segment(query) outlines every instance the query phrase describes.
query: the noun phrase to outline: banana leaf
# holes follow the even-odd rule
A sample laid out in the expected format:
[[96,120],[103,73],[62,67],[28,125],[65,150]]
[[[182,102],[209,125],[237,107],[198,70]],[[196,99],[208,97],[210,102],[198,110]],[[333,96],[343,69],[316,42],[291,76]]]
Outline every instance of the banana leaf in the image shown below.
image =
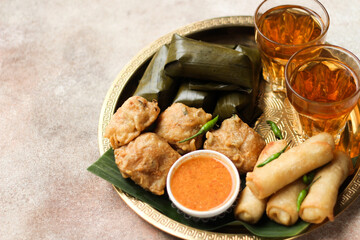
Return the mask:
[[242,92],[251,93],[252,89],[244,89],[243,87],[236,85],[232,84],[228,84],[215,82],[204,82],[200,81],[192,80],[189,83],[189,87],[191,90],[210,91],[237,91]]
[[262,110],[258,107],[258,103],[257,103],[260,86],[261,76],[262,76],[261,71],[261,57],[258,49],[256,48],[239,45],[235,48],[235,50],[247,55],[250,59],[252,64],[251,69],[252,67],[253,81],[253,88],[251,93],[250,94],[250,101],[248,105],[243,109],[239,111],[239,115],[243,121],[249,124],[249,125],[253,125],[257,118],[262,114]]
[[232,49],[234,49],[239,45],[233,44],[218,44],[221,46]]
[[171,104],[173,97],[177,90],[178,85],[176,81],[175,81],[164,73],[164,68],[165,64],[168,54],[168,45],[163,45],[159,50],[153,57],[140,80],[138,85],[133,95],[141,96],[148,100],[148,101],[157,100],[159,107],[163,110]]
[[214,108],[216,101],[216,94],[211,93],[213,92],[205,91],[191,90],[189,86],[189,81],[184,81],[180,86],[176,95],[173,102],[175,103],[179,102],[184,104],[190,107],[202,108],[207,112],[211,112]]
[[223,93],[218,99],[213,113],[213,116],[219,115],[219,120],[222,121],[230,117],[235,114],[239,114],[241,110],[243,110],[251,101],[251,95],[247,94],[248,93],[236,92],[231,92],[227,93]]
[[169,52],[165,67],[165,73],[170,76],[176,78],[191,78],[209,82],[207,81],[212,81],[237,85],[247,89],[253,89],[253,81],[252,64],[250,58],[244,53],[219,45],[195,40],[187,38],[174,34],[171,42],[169,46]]
[[228,232],[230,228],[234,231],[245,228],[250,232],[258,236],[265,237],[277,237],[275,238],[291,237],[303,232],[310,224],[299,220],[295,225],[288,227],[280,225],[270,220],[265,215],[260,222],[254,225],[238,221],[234,217],[232,211],[218,218],[205,221],[184,216],[182,213],[172,206],[171,202],[166,194],[158,196],[146,191],[137,185],[130,179],[124,179],[119,171],[115,162],[113,149],[110,149],[94,163],[87,170],[109,182],[119,189],[140,200],[145,202],[158,211],[170,218],[178,222],[191,227],[203,230],[212,231],[223,231]]
[[269,238],[285,238],[295,236],[301,233],[309,227],[310,223],[305,222],[300,219],[293,225],[289,227],[278,224],[273,221],[271,221],[265,214],[260,221],[256,225],[251,224],[241,221],[235,221],[231,223],[227,224],[227,226],[231,226],[235,229],[243,226],[250,232],[260,237]]

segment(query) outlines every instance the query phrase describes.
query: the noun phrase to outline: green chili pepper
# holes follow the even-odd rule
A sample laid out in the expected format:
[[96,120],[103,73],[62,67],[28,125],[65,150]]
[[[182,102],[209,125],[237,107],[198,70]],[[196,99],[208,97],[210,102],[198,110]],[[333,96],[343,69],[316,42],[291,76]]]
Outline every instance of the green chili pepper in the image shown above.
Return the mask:
[[312,171],[304,175],[302,179],[305,184],[310,184],[313,180],[315,175],[315,171]]
[[278,127],[273,121],[267,120],[266,122],[269,124],[271,128],[274,133],[275,137],[281,140],[282,139],[283,139],[282,133],[280,129]]
[[263,162],[257,165],[257,167],[262,167],[268,163],[276,159],[283,153],[284,153],[288,146],[289,146],[290,142],[281,150],[281,151],[274,154],[269,157]]
[[204,124],[198,132],[194,135],[190,137],[183,140],[179,141],[179,143],[182,143],[192,139],[198,136],[203,134],[212,129],[215,125],[219,117],[218,114],[216,117]]
[[313,183],[314,183],[322,176],[319,176],[316,180],[312,181],[308,186],[299,193],[297,200],[297,211],[301,210],[300,209],[300,207],[303,201],[307,195],[309,190]]
[[297,200],[297,211],[299,212],[301,204],[305,198],[308,192],[306,189],[303,189],[299,194]]

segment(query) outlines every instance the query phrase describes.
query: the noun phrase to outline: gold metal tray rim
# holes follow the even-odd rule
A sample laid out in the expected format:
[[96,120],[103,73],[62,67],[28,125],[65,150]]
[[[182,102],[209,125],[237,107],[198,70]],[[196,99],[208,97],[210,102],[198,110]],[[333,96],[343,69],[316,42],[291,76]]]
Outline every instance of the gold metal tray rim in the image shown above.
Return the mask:
[[[117,101],[125,85],[135,71],[159,49],[162,45],[170,42],[171,38],[174,33],[185,35],[219,27],[239,26],[248,27],[254,27],[252,16],[231,16],[227,17],[223,17],[210,19],[193,23],[178,29],[165,35],[141,50],[131,61],[127,63],[117,76],[113,82],[105,97],[101,110],[98,128],[98,136],[100,155],[104,154],[110,147],[109,141],[104,136],[105,128],[114,112]],[[177,222],[157,211],[147,204],[136,199],[113,186],[115,190],[118,194],[129,207],[142,218],[149,223],[161,230],[179,238],[190,239],[237,239],[241,240],[256,239],[262,239],[254,235],[238,233],[224,233],[212,232],[196,229]],[[342,213],[360,194],[360,169],[358,169],[350,183],[341,195]],[[315,226],[301,234],[289,239],[292,239],[308,233],[319,226]]]

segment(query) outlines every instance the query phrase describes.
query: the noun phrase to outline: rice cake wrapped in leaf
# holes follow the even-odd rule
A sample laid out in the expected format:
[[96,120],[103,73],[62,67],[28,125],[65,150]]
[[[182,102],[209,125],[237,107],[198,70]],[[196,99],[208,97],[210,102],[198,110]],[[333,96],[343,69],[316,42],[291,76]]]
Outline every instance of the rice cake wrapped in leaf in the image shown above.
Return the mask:
[[174,103],[163,112],[159,116],[155,130],[155,133],[162,137],[181,154],[185,154],[185,153],[199,149],[202,145],[203,141],[202,136],[198,136],[195,138],[185,142],[179,144],[179,141],[183,140],[192,136],[198,132],[202,126],[212,118],[212,115],[207,113],[201,108],[197,108],[189,107],[181,103]]
[[250,58],[252,64],[253,84],[252,92],[250,94],[250,102],[245,108],[237,113],[241,116],[242,120],[250,125],[254,122],[254,118],[255,119],[261,115],[262,111],[261,109],[257,107],[257,102],[260,86],[260,81],[262,76],[261,71],[261,58],[259,50],[255,47],[249,47],[241,45],[239,45],[234,49],[246,55]]
[[222,94],[221,94],[217,101],[213,114],[214,116],[219,115],[219,120],[222,121],[225,119],[230,118],[232,115],[237,114],[248,105],[251,101],[251,97],[249,94],[241,92],[227,92]]
[[239,45],[234,49],[237,51],[248,56],[251,61],[251,65],[250,67],[252,74],[252,78],[253,88],[249,91],[239,91],[239,89],[234,88],[233,92],[222,93],[218,100],[214,110],[213,115],[219,115],[219,119],[222,120],[231,117],[231,115],[236,114],[240,116],[243,121],[250,125],[252,125],[254,119],[261,115],[261,110],[257,106],[257,98],[259,91],[261,64],[261,60],[259,51],[255,48]]
[[171,42],[169,46],[169,52],[165,68],[165,73],[170,76],[176,78],[188,78],[197,79],[205,81],[213,81],[238,85],[246,89],[253,89],[253,81],[252,64],[250,58],[245,54],[241,52],[215,44],[203,42],[187,38],[174,34]]
[[178,87],[178,83],[164,73],[164,68],[165,64],[168,54],[168,45],[163,45],[159,50],[153,57],[140,80],[138,85],[133,95],[141,96],[148,100],[148,101],[157,100],[159,105],[160,109],[164,109],[170,105]]
[[235,91],[247,93],[251,93],[252,91],[252,89],[246,89],[240,86],[233,84],[229,84],[218,82],[207,82],[195,80],[191,80],[189,83],[189,89],[193,90],[206,91],[212,92],[215,91],[224,91],[226,92],[231,91]]
[[174,103],[182,103],[190,107],[201,108],[205,110],[206,112],[210,112],[213,111],[216,101],[216,95],[208,91],[191,90],[189,84],[191,84],[187,81],[183,83],[182,83],[179,88],[177,93],[174,99]]
[[247,55],[251,61],[252,65],[252,70],[254,80],[255,79],[260,75],[261,65],[261,57],[258,48],[254,47],[250,47],[242,45],[237,45],[236,49],[234,50],[238,52]]

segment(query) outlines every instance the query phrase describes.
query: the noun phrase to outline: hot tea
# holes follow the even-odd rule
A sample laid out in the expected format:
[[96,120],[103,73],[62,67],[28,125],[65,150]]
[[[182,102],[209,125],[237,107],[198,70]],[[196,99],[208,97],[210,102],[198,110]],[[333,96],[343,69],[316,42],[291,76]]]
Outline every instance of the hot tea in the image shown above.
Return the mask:
[[[321,16],[311,9],[304,6],[292,5],[281,5],[269,9],[260,14],[255,16],[255,21],[257,29],[255,37],[261,54],[263,66],[263,73],[264,79],[271,83],[273,90],[282,90],[285,88],[284,83],[284,68],[289,58],[296,52],[302,48],[311,45],[323,43],[325,42],[325,36],[328,26],[328,19],[324,20]],[[328,14],[322,14],[326,16]]]
[[[338,61],[328,60],[320,61],[310,61],[295,69],[290,79],[290,84],[294,92],[306,99],[320,103],[329,103],[329,105],[324,107],[327,110],[318,109],[322,107],[320,106],[313,108],[307,104],[293,105],[299,114],[300,121],[303,127],[303,131],[311,135],[324,131],[331,133],[337,133],[345,124],[347,116],[353,107],[352,105],[347,105],[340,109],[336,104],[332,105],[330,104],[345,100],[355,94],[359,89],[354,72],[345,65]],[[291,90],[288,94],[288,98],[292,98],[292,94]]]
[[349,114],[356,104],[360,95],[359,76],[360,64],[358,59],[348,51],[339,47],[328,45],[319,45],[303,49],[290,58],[289,62],[286,66],[286,73],[287,96],[290,102],[298,113],[300,122],[302,127],[302,132],[307,138],[323,131],[330,133],[338,140],[347,120]]

